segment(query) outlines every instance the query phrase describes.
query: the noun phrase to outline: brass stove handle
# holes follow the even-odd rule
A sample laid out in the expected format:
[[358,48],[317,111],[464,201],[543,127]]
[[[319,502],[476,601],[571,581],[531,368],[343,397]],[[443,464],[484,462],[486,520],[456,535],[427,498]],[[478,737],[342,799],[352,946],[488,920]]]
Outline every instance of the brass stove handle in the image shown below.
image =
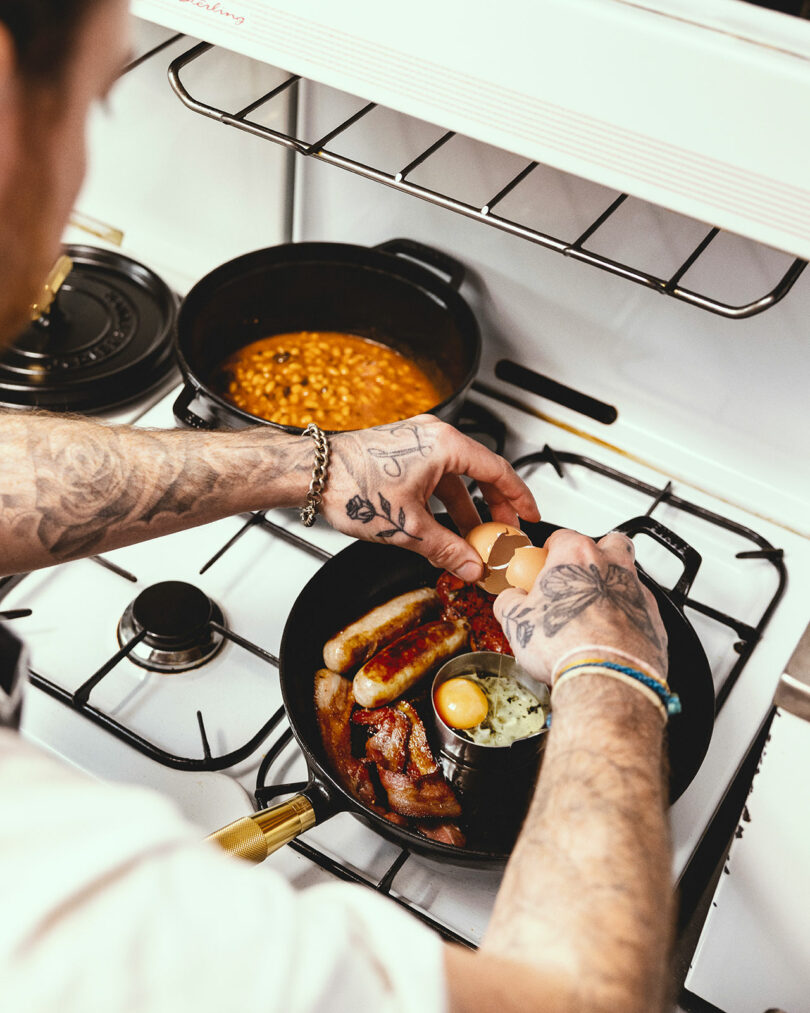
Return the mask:
[[73,262],[69,256],[61,255],[51,270],[36,300],[30,308],[30,320],[36,321],[49,312],[54,299],[57,293],[73,267]]
[[239,858],[257,864],[262,862],[272,853],[315,824],[316,818],[312,804],[304,795],[298,795],[272,807],[239,819],[209,835],[206,839],[215,842],[225,851]]

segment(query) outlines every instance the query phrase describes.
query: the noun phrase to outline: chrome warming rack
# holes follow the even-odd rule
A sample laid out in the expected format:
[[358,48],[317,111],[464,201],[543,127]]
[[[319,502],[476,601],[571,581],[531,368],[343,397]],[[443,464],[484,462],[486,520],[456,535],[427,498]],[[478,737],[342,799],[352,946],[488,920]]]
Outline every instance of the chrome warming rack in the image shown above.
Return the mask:
[[172,88],[186,107],[196,113],[280,145],[294,152],[349,171],[571,258],[689,304],[729,319],[743,319],[760,313],[779,302],[790,290],[808,263],[800,258],[794,260],[772,289],[759,297],[740,305],[732,305],[683,286],[680,281],[721,232],[712,226],[703,238],[669,277],[662,277],[587,249],[585,245],[628,199],[628,193],[619,194],[599,216],[579,235],[569,240],[559,238],[498,214],[495,208],[539,166],[531,160],[482,206],[474,206],[453,196],[412,182],[408,177],[456,135],[448,130],[398,171],[392,173],[339,153],[330,144],[376,109],[378,104],[370,102],[312,142],[256,122],[250,115],[293,88],[301,79],[300,75],[290,75],[277,86],[236,111],[228,111],[195,99],[181,80],[181,71],[213,48],[211,44],[199,43],[170,63],[168,74]]

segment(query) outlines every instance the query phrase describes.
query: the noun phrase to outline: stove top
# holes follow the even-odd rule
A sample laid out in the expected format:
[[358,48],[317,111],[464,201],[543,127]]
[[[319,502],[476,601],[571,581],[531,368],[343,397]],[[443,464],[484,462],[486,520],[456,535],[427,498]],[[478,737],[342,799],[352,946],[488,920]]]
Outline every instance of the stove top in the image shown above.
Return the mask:
[[[14,627],[30,648],[32,675],[25,702],[23,733],[97,777],[151,785],[173,797],[188,817],[206,833],[300,787],[307,779],[307,768],[284,717],[276,670],[284,621],[299,592],[326,559],[351,541],[320,522],[306,531],[292,510],[233,518],[27,576],[5,592],[3,607],[33,610]],[[477,391],[467,411],[472,425],[494,414],[500,424],[486,427],[534,490],[545,519],[600,536],[630,518],[650,514],[699,551],[702,561],[684,606],[709,658],[719,704],[714,733],[707,757],[692,784],[671,809],[675,879],[682,877],[770,709],[777,680],[808,619],[806,602],[798,589],[810,579],[810,544],[797,535],[700,492],[669,481],[664,474]],[[484,932],[501,875],[498,870],[471,871],[416,857],[384,840],[351,815],[341,814],[316,827],[265,862],[300,885],[333,875],[364,882],[415,909],[449,937],[475,944]],[[659,544],[640,534],[635,538],[639,563],[664,587],[676,586],[684,564]],[[173,427],[173,391],[138,420],[143,425]]]

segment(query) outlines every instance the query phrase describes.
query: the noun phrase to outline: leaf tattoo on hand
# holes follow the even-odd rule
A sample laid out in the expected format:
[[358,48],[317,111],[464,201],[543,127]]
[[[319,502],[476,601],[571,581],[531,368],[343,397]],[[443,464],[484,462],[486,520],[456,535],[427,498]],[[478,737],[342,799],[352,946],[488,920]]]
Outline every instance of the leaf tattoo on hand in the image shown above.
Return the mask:
[[534,632],[534,623],[525,618],[532,613],[533,609],[518,602],[509,612],[504,614],[505,633],[510,642],[513,637],[521,648],[525,648],[530,641]]
[[605,601],[620,609],[624,614],[658,649],[661,643],[650,619],[641,587],[633,573],[624,567],[610,563],[604,578],[596,565],[592,563],[587,567],[570,564],[558,565],[544,575],[540,583],[541,590],[550,603],[544,607],[543,626],[547,637],[553,637],[569,622],[596,602]]
[[353,520],[358,520],[365,524],[369,523],[376,518],[387,520],[392,526],[374,534],[379,538],[387,538],[400,533],[415,540],[422,540],[420,536],[414,535],[405,529],[406,516],[404,508],[400,507],[395,521],[392,515],[391,503],[384,497],[382,493],[378,492],[381,511],[380,513],[370,500],[356,495],[346,503],[346,512],[348,517]]

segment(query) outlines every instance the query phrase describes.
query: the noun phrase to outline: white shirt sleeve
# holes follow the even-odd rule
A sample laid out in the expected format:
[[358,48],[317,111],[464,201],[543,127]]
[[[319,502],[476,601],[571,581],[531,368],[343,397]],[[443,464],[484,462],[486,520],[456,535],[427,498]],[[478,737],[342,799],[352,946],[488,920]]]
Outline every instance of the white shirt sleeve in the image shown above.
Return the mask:
[[146,1013],[286,1011],[300,1013],[376,1010],[382,1013],[438,1013],[447,1007],[441,939],[393,903],[361,887],[335,883],[297,892],[276,872],[254,869],[200,841],[199,831],[184,822],[166,799],[147,791],[96,782],[51,760],[10,732],[0,731],[0,1003],[4,1010],[46,1013],[142,1011]]

